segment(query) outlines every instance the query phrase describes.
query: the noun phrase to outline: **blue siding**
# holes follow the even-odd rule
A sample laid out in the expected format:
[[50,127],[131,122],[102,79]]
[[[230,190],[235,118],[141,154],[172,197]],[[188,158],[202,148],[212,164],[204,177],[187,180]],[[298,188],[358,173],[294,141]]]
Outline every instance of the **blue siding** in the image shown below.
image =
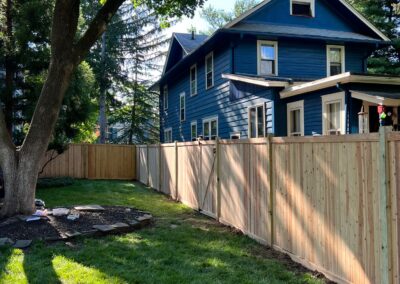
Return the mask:
[[[287,77],[295,79],[303,79],[310,80],[327,77],[327,53],[326,49],[327,43],[316,41],[282,40],[278,40],[278,75],[282,77]],[[240,41],[235,49],[235,72],[237,73],[257,75],[257,39],[253,38]],[[369,46],[353,44],[351,45],[345,45],[345,70],[358,73],[364,72],[364,59],[368,54]]]
[[[203,134],[203,119],[214,116],[218,116],[219,137],[226,139],[230,138],[231,132],[240,132],[242,138],[248,137],[248,107],[264,103],[266,103],[266,120],[268,131],[272,133],[274,131],[273,118],[274,106],[273,101],[277,92],[273,89],[265,89],[252,95],[248,95],[243,98],[232,101],[230,97],[230,82],[221,77],[221,73],[229,73],[230,69],[230,59],[231,53],[229,49],[214,52],[214,64],[215,68],[214,81],[214,87],[205,91],[205,77],[204,60],[197,62],[198,72],[198,95],[194,96],[190,96],[189,71],[180,74],[167,82],[169,91],[169,109],[162,112],[161,140],[164,141],[164,129],[172,127],[173,140],[180,141],[190,141],[191,137],[190,126],[192,122],[197,121],[198,136]],[[179,96],[184,91],[186,95],[186,120],[180,123],[179,116]],[[163,104],[161,95],[161,106]]]
[[353,32],[359,32],[359,30],[355,30],[349,20],[342,17],[334,10],[335,8],[326,1],[320,0],[315,0],[315,18],[301,17],[290,15],[290,0],[274,0],[242,22],[255,23],[259,22],[268,23],[290,25],[308,27]]

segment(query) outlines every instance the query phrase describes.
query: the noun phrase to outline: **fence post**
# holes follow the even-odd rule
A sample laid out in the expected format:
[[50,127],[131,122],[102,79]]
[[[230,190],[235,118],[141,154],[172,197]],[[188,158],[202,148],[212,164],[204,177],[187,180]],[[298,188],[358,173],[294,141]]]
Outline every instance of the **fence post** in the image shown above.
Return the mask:
[[389,230],[388,225],[388,212],[390,208],[388,203],[389,181],[388,146],[387,134],[391,129],[391,127],[380,127],[379,134],[379,177],[380,181],[379,194],[379,218],[381,237],[381,257],[380,261],[381,281],[382,284],[386,284],[390,283],[390,275],[388,239],[388,234]]
[[271,236],[270,237],[270,246],[272,247],[274,244],[275,225],[274,220],[274,196],[273,179],[273,175],[272,146],[272,138],[269,134],[267,137],[268,154],[267,165],[267,169],[269,193],[269,211]]
[[161,179],[161,174],[162,170],[161,161],[162,148],[162,144],[160,142],[158,146],[159,149],[158,154],[158,191],[161,191],[162,184]]
[[150,184],[150,180],[149,167],[149,146],[147,143],[146,148],[146,163],[147,179],[147,185],[149,188]]
[[221,192],[220,173],[220,165],[221,167],[220,159],[221,155],[220,150],[220,141],[218,137],[216,139],[216,163],[217,187],[217,219],[219,223],[221,216]]
[[176,201],[179,201],[178,194],[178,146],[177,141],[173,142],[175,143],[174,148],[175,146],[175,196]]

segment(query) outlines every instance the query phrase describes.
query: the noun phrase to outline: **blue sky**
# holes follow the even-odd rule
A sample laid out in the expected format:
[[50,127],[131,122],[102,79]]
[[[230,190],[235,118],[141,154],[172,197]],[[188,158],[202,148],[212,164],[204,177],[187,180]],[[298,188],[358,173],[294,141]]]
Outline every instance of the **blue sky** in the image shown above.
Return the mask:
[[[185,17],[178,23],[170,28],[167,32],[171,34],[174,32],[184,32],[182,33],[188,32],[188,30],[192,25],[196,27],[198,31],[199,30],[206,30],[207,28],[207,23],[203,20],[201,19],[200,14],[201,9],[198,9],[194,18],[193,19]],[[205,3],[204,7],[206,7],[210,5],[218,9],[221,9],[229,11],[233,10],[235,0],[209,0]]]

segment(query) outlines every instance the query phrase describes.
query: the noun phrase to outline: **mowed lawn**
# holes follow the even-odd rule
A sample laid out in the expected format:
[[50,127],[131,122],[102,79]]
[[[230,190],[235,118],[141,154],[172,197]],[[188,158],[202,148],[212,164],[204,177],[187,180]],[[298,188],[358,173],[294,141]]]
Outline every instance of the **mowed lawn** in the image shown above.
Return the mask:
[[126,235],[92,239],[85,238],[79,239],[70,244],[61,243],[50,245],[38,242],[25,252],[15,249],[0,249],[0,283],[212,283],[323,283],[324,281],[293,265],[285,258],[260,245],[247,237],[217,223],[176,202],[171,201],[166,197],[142,186],[138,183],[107,181],[78,181],[70,187],[38,190],[38,197],[44,199],[49,207],[65,205],[89,204],[133,206],[137,208],[149,211],[156,217],[154,226]]

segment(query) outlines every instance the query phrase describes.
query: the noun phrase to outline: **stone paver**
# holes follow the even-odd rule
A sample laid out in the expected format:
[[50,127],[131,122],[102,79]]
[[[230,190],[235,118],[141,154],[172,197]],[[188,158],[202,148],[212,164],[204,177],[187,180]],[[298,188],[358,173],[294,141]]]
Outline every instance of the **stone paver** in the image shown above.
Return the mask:
[[114,230],[115,230],[114,226],[110,225],[94,225],[93,228],[98,230],[104,233],[106,232],[110,232]]
[[13,245],[14,242],[9,238],[0,238],[0,247],[8,246]]
[[16,248],[23,249],[27,248],[32,244],[32,240],[17,240],[14,245],[13,247]]
[[96,212],[97,211],[103,211],[105,210],[102,206],[98,205],[84,205],[82,206],[78,206],[74,207],[75,210],[82,211]]

